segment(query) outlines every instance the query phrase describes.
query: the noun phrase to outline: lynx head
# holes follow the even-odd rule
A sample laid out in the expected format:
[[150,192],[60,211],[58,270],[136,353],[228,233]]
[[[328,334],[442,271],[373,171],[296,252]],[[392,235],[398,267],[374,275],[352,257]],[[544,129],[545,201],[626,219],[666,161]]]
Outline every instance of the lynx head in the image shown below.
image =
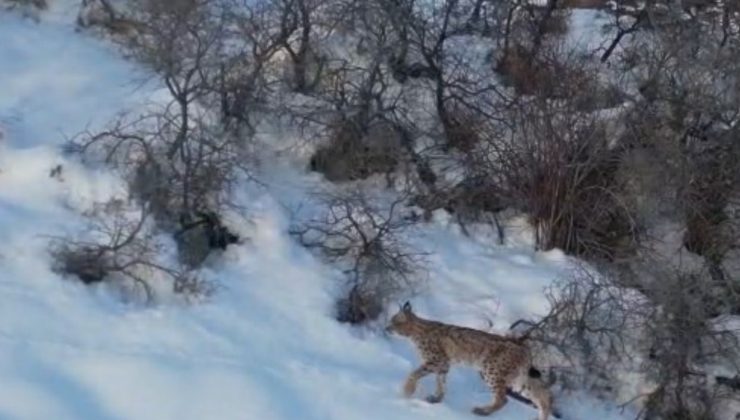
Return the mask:
[[392,316],[389,324],[387,328],[387,331],[405,336],[410,334],[413,329],[413,325],[416,317],[409,302],[407,301],[401,306],[396,314]]

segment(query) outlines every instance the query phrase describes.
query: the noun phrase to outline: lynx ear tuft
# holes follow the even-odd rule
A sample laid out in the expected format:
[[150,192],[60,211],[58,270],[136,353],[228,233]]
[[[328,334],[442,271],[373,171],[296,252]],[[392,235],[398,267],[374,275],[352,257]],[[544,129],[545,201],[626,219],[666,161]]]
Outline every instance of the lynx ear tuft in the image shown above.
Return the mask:
[[407,301],[406,301],[403,306],[402,309],[404,312],[411,312],[412,310],[411,304]]

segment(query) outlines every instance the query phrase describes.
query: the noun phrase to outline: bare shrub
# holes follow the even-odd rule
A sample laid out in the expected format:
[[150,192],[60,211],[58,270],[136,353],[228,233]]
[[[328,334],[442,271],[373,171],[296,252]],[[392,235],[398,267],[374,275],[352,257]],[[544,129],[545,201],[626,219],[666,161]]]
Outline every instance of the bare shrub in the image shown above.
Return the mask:
[[362,179],[374,174],[389,174],[395,170],[398,165],[400,156],[402,152],[399,137],[394,127],[388,124],[377,124],[368,128],[366,133],[362,133],[350,122],[346,122],[337,127],[332,136],[329,144],[319,147],[311,160],[311,170],[323,173],[328,180],[335,182]]
[[[287,111],[306,138],[317,142],[316,151],[310,165],[311,169],[324,173],[328,179],[338,181],[361,179],[378,173],[385,174],[389,185],[393,183],[390,174],[399,169],[409,176],[403,179],[421,188],[432,186],[437,179],[426,154],[418,150],[416,140],[426,135],[415,116],[419,111],[420,88],[399,82],[410,77],[431,77],[430,68],[419,55],[421,33],[415,34],[415,30],[426,31],[426,21],[416,21],[417,15],[396,15],[394,11],[405,10],[412,14],[423,12],[413,2],[369,1],[340,0],[323,4],[321,13],[316,16],[314,30],[326,34],[326,40],[337,39],[340,44],[351,43],[350,57],[330,47],[320,49],[325,64],[315,86],[308,93],[312,99],[289,104]],[[438,22],[433,22],[436,37]]]
[[328,32],[322,23],[322,15],[331,14],[330,9],[340,6],[331,2],[312,0],[280,0],[273,3],[276,12],[279,16],[282,35],[278,38],[282,46],[283,51],[287,52],[291,67],[291,74],[288,83],[296,92],[309,93],[319,84],[326,62],[319,49],[319,31]]
[[[736,361],[740,353],[740,336],[737,327],[716,313],[716,309],[723,301],[722,288],[710,287],[706,273],[667,268],[666,262],[648,258],[628,270],[602,270],[598,276],[592,268],[577,267],[570,276],[560,279],[546,292],[551,306],[550,312],[538,321],[519,320],[512,325],[512,329],[525,329],[521,334],[533,343],[538,350],[550,357],[553,372],[561,386],[568,388],[586,387],[606,396],[626,395],[630,403],[637,402],[641,409],[638,418],[685,419],[708,419],[721,418],[720,409],[724,400],[734,398],[728,380],[740,372]],[[625,375],[638,375],[644,383],[641,390],[635,390],[631,382],[623,382]],[[716,377],[717,367],[730,374]]]
[[33,9],[44,10],[48,8],[48,0],[3,0],[3,2],[7,4],[9,8],[29,8]]
[[139,31],[143,29],[130,15],[126,6],[126,2],[107,0],[82,0],[76,22],[80,28],[89,28],[98,27],[103,29],[124,43],[129,41],[139,34]]
[[[121,172],[128,181],[132,196],[147,205],[156,221],[166,230],[181,232],[203,224],[206,219],[200,215],[220,212],[228,204],[232,185],[240,175],[248,173],[247,160],[240,145],[227,134],[207,125],[198,115],[191,115],[183,143],[178,144],[183,137],[177,123],[180,112],[173,114],[166,107],[161,115],[158,110],[131,121],[122,117],[107,129],[98,133],[84,133],[73,141],[77,150],[89,160],[105,162]],[[220,222],[211,227],[221,229]],[[173,147],[177,152],[173,155],[169,155]]]
[[560,5],[564,8],[585,9],[607,9],[609,6],[610,0],[562,0]]
[[[219,27],[226,32],[219,40],[221,57],[217,74],[209,89],[214,96],[211,107],[220,109],[222,124],[243,137],[253,135],[257,122],[254,117],[270,110],[268,99],[273,91],[283,80],[272,71],[271,65],[278,52],[289,48],[295,52],[295,57],[288,54],[293,62],[294,89],[311,89],[321,73],[314,66],[319,59],[313,49],[312,29],[313,25],[310,19],[315,10],[303,10],[299,12],[301,23],[297,28],[288,24],[295,15],[296,2],[300,1],[303,7],[310,7],[311,0],[282,1],[265,0],[251,1],[217,1],[215,15],[219,17],[216,21],[223,23]],[[295,47],[293,30],[299,28],[301,34],[299,44]],[[304,20],[307,16],[304,11],[308,13],[309,22]]]
[[480,173],[490,178],[503,200],[529,215],[536,230],[536,245],[542,249],[559,248],[571,253],[606,260],[613,260],[633,252],[639,230],[631,210],[622,197],[621,186],[616,176],[621,160],[621,150],[609,146],[607,126],[595,116],[579,113],[566,101],[533,100],[522,102],[512,117],[513,132],[505,136],[496,135],[488,138],[485,144],[488,149],[484,157],[473,163]]
[[22,15],[24,18],[28,18],[34,21],[38,22],[40,18],[40,13],[48,8],[48,0],[0,0],[0,10],[6,10],[15,11]]
[[682,271],[666,271],[655,273],[654,282],[648,286],[648,292],[656,307],[646,324],[646,339],[649,346],[648,360],[645,364],[646,373],[656,384],[654,390],[647,396],[644,409],[646,418],[659,417],[673,419],[708,419],[719,418],[718,408],[721,401],[728,397],[714,377],[712,366],[719,365],[737,374],[740,370],[736,362],[740,348],[738,331],[723,323],[716,315],[717,288],[707,287],[708,281],[705,274]]
[[445,131],[445,139],[446,143],[443,146],[443,150],[455,149],[467,153],[472,152],[481,139],[480,132],[484,130],[480,115],[476,113],[472,110],[461,107],[455,108],[453,107],[446,115],[448,119],[444,127]]
[[[234,46],[227,50],[224,45],[234,35],[226,31],[226,26],[253,23],[262,18],[260,14],[250,15],[237,7],[229,8],[225,4],[211,1],[174,1],[132,0],[129,13],[137,23],[137,35],[125,41],[126,50],[136,59],[148,66],[161,76],[171,97],[169,103],[147,107],[137,116],[123,115],[113,121],[107,129],[97,133],[83,133],[72,141],[87,160],[102,161],[116,169],[128,180],[132,196],[147,205],[160,227],[175,234],[183,263],[193,267],[204,261],[210,250],[225,246],[212,240],[213,231],[225,229],[217,218],[230,203],[232,187],[237,180],[249,176],[250,154],[248,133],[233,129],[231,117],[226,122],[224,114],[235,110],[224,95],[235,93],[224,81],[233,76],[246,83],[258,83],[255,73],[261,64],[251,61],[249,69],[233,63],[245,51]],[[237,125],[252,126],[247,115],[240,111]],[[231,233],[224,236],[228,243],[235,243],[238,238]],[[253,54],[260,54],[259,46],[254,46]],[[221,116],[217,107],[211,105],[222,103]],[[242,71],[249,73],[244,81]]]
[[563,36],[567,34],[569,30],[569,13],[565,10],[555,10],[542,24],[542,30],[544,34],[559,36]]
[[646,318],[644,342],[647,348],[643,372],[656,386],[644,396],[642,418],[697,419],[726,418],[718,409],[733,390],[723,385],[715,373],[720,366],[730,378],[738,372],[738,331],[721,321],[735,310],[739,288],[728,267],[731,250],[736,246],[737,228],[731,216],[736,195],[737,163],[736,132],[738,109],[735,89],[729,87],[737,82],[737,32],[730,30],[738,16],[723,3],[714,3],[709,9],[685,2],[686,9],[666,8],[664,2],[648,3],[630,19],[624,19],[613,43],[602,58],[606,59],[623,36],[632,35],[623,55],[617,55],[639,80],[641,97],[634,98],[634,107],[624,120],[627,129],[624,141],[634,156],[650,156],[646,170],[633,174],[632,183],[655,184],[650,196],[639,199],[654,202],[651,223],[668,221],[682,227],[673,258],[679,261],[690,258],[696,265],[688,268],[649,259],[643,262],[632,282],[655,305]]
[[506,209],[511,204],[506,202],[497,184],[484,174],[467,176],[459,182],[447,188],[439,188],[430,194],[416,194],[410,203],[423,209],[423,216],[426,221],[431,220],[432,214],[435,210],[443,209],[453,216],[464,234],[469,235],[468,224],[475,223],[485,223],[492,224],[497,231],[499,238],[499,244],[504,244],[505,231],[499,220],[498,213]]
[[328,180],[335,182],[362,179],[374,174],[389,174],[397,167],[401,151],[400,141],[396,132],[390,124],[376,124],[368,128],[364,133],[351,121],[343,121],[333,128],[329,142],[319,147],[311,159],[310,166],[311,170],[323,173]]
[[215,0],[128,0],[125,13],[112,7],[98,6],[105,21],[130,23],[133,27],[133,35],[119,39],[130,56],[149,67],[161,76],[180,109],[181,114],[180,129],[185,130],[188,125],[188,112],[198,104],[212,111],[225,127],[248,137],[254,130],[254,115],[263,108],[266,95],[278,78],[269,76],[267,69],[275,54],[286,45],[292,45],[287,40],[293,33],[282,23],[278,2],[269,0],[247,1]]
[[618,374],[627,371],[635,362],[633,348],[641,333],[646,312],[650,307],[649,301],[638,292],[617,285],[609,275],[596,274],[592,268],[577,265],[570,274],[559,279],[548,289],[547,294],[551,309],[547,315],[537,321],[520,320],[512,325],[512,329],[517,329],[519,325],[526,326],[523,335],[533,342],[542,352],[549,353],[555,366],[553,370],[558,382],[565,388],[587,387],[596,390],[603,395],[613,395],[619,391],[620,381]]
[[529,56],[529,52],[523,46],[515,45],[506,50],[496,64],[496,71],[504,77],[505,82],[512,86],[521,94],[533,94],[536,90],[536,83],[538,83],[538,71]]
[[594,76],[586,65],[586,61],[581,59],[576,55],[570,52],[563,51],[556,47],[547,50],[541,49],[536,56],[529,48],[519,44],[515,44],[505,51],[497,62],[496,70],[503,78],[504,82],[513,87],[519,95],[537,95],[542,97],[562,99],[567,98],[574,98],[581,95],[573,91],[573,86],[579,86],[584,96],[594,100],[594,93],[592,89],[599,88]]
[[[88,157],[98,157],[105,153],[105,160],[124,175],[129,181],[129,188],[132,196],[148,208],[152,217],[161,228],[174,234],[181,262],[192,268],[199,266],[213,250],[224,248],[239,241],[239,237],[224,227],[215,211],[222,211],[228,201],[232,183],[236,180],[237,166],[244,163],[236,161],[240,155],[237,151],[221,148],[226,145],[215,138],[209,139],[214,143],[207,143],[205,136],[198,139],[202,144],[186,145],[198,152],[186,156],[186,160],[168,160],[164,157],[168,134],[148,133],[140,126],[130,126],[119,124],[109,130],[82,139],[81,150]],[[166,127],[157,127],[163,133],[167,133]]]
[[740,231],[736,221],[729,217],[728,210],[732,202],[736,183],[740,178],[737,173],[737,154],[729,150],[713,150],[694,158],[695,175],[689,183],[685,205],[686,229],[684,244],[688,250],[704,257],[715,281],[725,281],[727,276],[723,267],[723,261],[733,247],[738,245],[737,236]]
[[723,29],[737,18],[729,9],[719,23],[720,16],[698,9],[684,25],[662,27],[659,33],[639,40],[628,52],[632,65],[638,67],[642,98],[636,100],[635,107],[625,120],[633,149],[655,156],[652,177],[659,179],[667,193],[663,200],[664,214],[683,223],[686,228],[683,244],[690,251],[703,257],[714,281],[727,282],[727,257],[737,245],[738,226],[730,216],[737,197],[737,164],[740,153],[736,143],[738,114],[736,92],[727,86],[737,83],[738,69],[736,57],[740,40],[737,34]]
[[323,194],[319,198],[325,207],[325,214],[321,217],[300,224],[292,229],[291,233],[296,236],[302,245],[320,252],[323,256],[343,269],[347,279],[347,294],[338,303],[337,320],[357,324],[374,320],[389,302],[413,290],[423,272],[424,253],[417,250],[408,242],[405,236],[416,221],[405,216],[403,210],[404,197],[396,198],[385,207],[377,197],[372,198],[360,190],[330,194]]
[[324,77],[314,93],[314,101],[290,108],[289,113],[310,138],[318,143],[310,162],[310,169],[322,173],[331,181],[339,182],[366,178],[374,174],[385,174],[387,178],[400,164],[408,151],[408,143],[405,139],[407,134],[398,122],[399,104],[405,92],[391,88],[389,73],[383,67],[377,56],[371,56],[366,66],[357,66],[343,58],[334,59],[324,72]]
[[[459,1],[424,3],[409,1],[400,2],[381,0],[375,2],[380,8],[375,16],[388,24],[375,24],[370,31],[375,37],[378,47],[377,52],[384,60],[391,76],[400,86],[383,87],[386,91],[402,93],[385,101],[392,121],[403,130],[412,141],[402,142],[409,161],[414,165],[420,182],[419,189],[434,195],[437,180],[445,174],[435,173],[436,166],[431,164],[435,152],[457,150],[466,153],[472,152],[479,140],[477,130],[486,120],[498,118],[497,108],[502,107],[501,94],[490,70],[486,68],[484,53],[473,53],[465,47],[473,39],[479,39],[484,31],[487,38],[499,38],[500,10],[505,9],[504,5],[490,6],[481,1]],[[431,98],[436,112],[437,123],[435,127],[424,127],[425,122],[412,117],[420,106],[420,93]],[[434,141],[434,147],[417,148],[414,140],[426,137]],[[419,83],[407,83],[414,79],[424,79]],[[388,86],[387,77],[383,81]]]
[[74,248],[67,244],[59,241],[53,245],[52,255],[56,262],[54,270],[59,273],[77,276],[84,284],[92,284],[102,282],[110,272],[109,268],[111,264],[104,255],[105,251],[93,246],[81,246],[78,248]]
[[189,298],[207,295],[210,288],[208,284],[197,277],[193,272],[173,267],[161,262],[164,244],[157,240],[156,234],[147,224],[148,214],[144,209],[132,215],[122,201],[114,199],[106,203],[97,204],[83,215],[89,219],[87,239],[54,238],[50,245],[50,252],[54,263],[53,270],[64,275],[76,277],[85,284],[93,284],[107,282],[114,282],[130,289],[131,297],[143,296],[145,301],[150,302],[155,298],[155,290],[167,281],[172,291],[183,294]]
[[82,0],[80,6],[77,18],[77,25],[83,27],[87,27],[99,25],[105,25],[122,17],[122,12],[117,9],[116,3],[109,0]]

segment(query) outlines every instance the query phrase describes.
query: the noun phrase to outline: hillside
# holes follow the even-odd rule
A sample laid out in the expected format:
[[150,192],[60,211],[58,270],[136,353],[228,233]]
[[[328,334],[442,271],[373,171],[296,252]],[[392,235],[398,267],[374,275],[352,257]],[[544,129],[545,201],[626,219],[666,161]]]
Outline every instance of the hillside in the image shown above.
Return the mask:
[[[80,0],[52,0],[44,10],[0,8],[0,232],[4,238],[0,258],[0,419],[471,419],[471,407],[489,401],[490,392],[474,370],[460,366],[451,370],[445,402],[433,405],[422,400],[434,383],[427,377],[415,399],[403,399],[400,385],[419,361],[410,343],[383,330],[391,316],[406,299],[425,317],[505,335],[518,319],[563,330],[534,331],[539,366],[554,383],[555,406],[564,420],[631,419],[645,415],[644,395],[659,395],[669,363],[650,366],[678,345],[674,335],[651,346],[644,340],[675,329],[671,309],[701,320],[702,331],[734,332],[735,308],[690,305],[697,277],[676,275],[691,298],[661,302],[659,267],[722,271],[732,280],[735,247],[720,264],[671,229],[678,223],[650,200],[659,195],[628,176],[651,162],[636,152],[613,169],[613,145],[623,141],[636,150],[627,121],[647,131],[641,99],[646,89],[634,81],[646,68],[596,64],[622,25],[644,19],[630,8],[614,28],[606,6],[552,12],[545,1],[530,10],[555,22],[535,29],[534,46],[544,50],[538,62],[523,55],[529,44],[511,44],[498,61],[477,21],[447,36],[448,21],[422,7],[419,13],[433,29],[443,21],[438,47],[404,50],[403,64],[386,58],[389,27],[363,22],[379,45],[368,45],[360,32],[317,20],[320,50],[300,57],[300,36],[280,37],[296,16],[249,15],[202,6],[196,19],[226,19],[212,28],[199,20],[184,30],[193,14],[142,0],[112,2],[123,13],[109,22],[81,27]],[[577,169],[575,178],[593,183],[563,199],[579,211],[569,223],[587,233],[557,235],[557,216],[538,224],[564,195],[546,182],[567,171],[548,168],[527,178],[531,163],[543,155],[547,163]],[[730,362],[701,356],[681,360],[712,386],[735,375]],[[513,400],[490,418],[509,420],[536,417],[534,408]],[[541,146],[560,135],[589,143],[564,152]],[[638,238],[648,249],[668,250],[665,260],[637,260],[648,251],[628,249]],[[626,284],[612,270],[622,257],[641,280]],[[313,82],[284,63],[300,63],[318,74]],[[318,16],[332,16],[333,1],[314,3]],[[384,253],[368,264],[364,259],[379,241]],[[484,194],[459,197],[484,183]],[[629,55],[623,42],[608,53]],[[509,183],[506,188],[485,184],[490,178]],[[81,258],[97,252],[99,267]],[[522,160],[498,161],[510,151]],[[628,197],[616,184],[640,191]],[[572,163],[588,152],[597,158]],[[129,31],[146,34],[128,41]],[[135,19],[149,16],[148,27]],[[674,184],[657,186],[662,194]],[[510,32],[525,37],[529,29]]]

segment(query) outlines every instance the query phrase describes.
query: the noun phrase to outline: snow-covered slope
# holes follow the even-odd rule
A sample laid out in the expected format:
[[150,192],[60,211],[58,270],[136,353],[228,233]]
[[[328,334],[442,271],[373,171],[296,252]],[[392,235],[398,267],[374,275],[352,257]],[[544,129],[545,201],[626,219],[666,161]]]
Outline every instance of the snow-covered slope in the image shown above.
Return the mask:
[[[417,361],[409,344],[373,331],[354,329],[332,320],[336,273],[293,242],[287,232],[289,221],[282,199],[300,193],[300,186],[316,179],[283,173],[269,188],[245,188],[253,222],[242,227],[251,239],[244,245],[232,246],[205,275],[220,287],[207,302],[191,305],[173,303],[145,307],[124,303],[107,289],[86,287],[52,273],[46,250],[49,235],[73,232],[83,227],[78,212],[96,202],[121,193],[121,182],[110,174],[89,170],[63,158],[58,148],[65,136],[102,124],[118,111],[147,100],[140,71],[102,43],[73,30],[74,1],[59,1],[39,24],[0,11],[0,124],[3,140],[0,156],[0,284],[0,419],[429,419],[468,419],[471,406],[487,401],[490,394],[474,372],[459,368],[451,374],[448,400],[438,405],[400,398],[400,383]],[[429,282],[414,301],[421,315],[480,328],[505,329],[511,320],[544,312],[547,306],[541,290],[569,265],[559,252],[534,253],[524,240],[496,248],[462,236],[440,221],[424,231],[420,239],[431,253]],[[557,404],[567,419],[620,419],[624,415],[604,403],[582,395],[559,394]],[[533,409],[513,402],[492,418],[510,420],[534,417]],[[65,165],[61,179],[49,177],[50,169],[61,162]]]

